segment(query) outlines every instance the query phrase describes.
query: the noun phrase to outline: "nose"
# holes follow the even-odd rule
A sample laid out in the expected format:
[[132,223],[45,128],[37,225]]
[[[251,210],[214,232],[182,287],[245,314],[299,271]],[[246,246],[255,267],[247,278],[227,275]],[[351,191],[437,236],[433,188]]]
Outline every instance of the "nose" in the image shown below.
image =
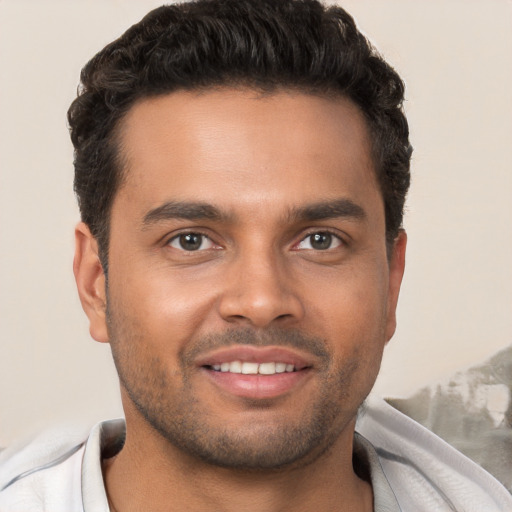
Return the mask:
[[241,255],[232,263],[229,275],[224,284],[224,289],[219,304],[219,312],[224,321],[249,325],[257,328],[292,325],[304,317],[304,308],[301,300],[290,268],[284,260],[270,250],[265,254],[261,251],[250,251],[250,254]]

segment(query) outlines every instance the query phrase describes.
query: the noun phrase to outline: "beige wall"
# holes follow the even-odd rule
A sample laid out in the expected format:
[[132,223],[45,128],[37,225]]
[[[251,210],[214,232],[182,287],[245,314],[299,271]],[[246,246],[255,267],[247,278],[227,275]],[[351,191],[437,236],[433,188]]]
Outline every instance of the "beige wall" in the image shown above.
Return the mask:
[[[406,396],[423,385],[484,359],[512,341],[512,2],[506,0],[349,0],[343,4],[408,83],[407,106],[414,146],[413,181],[405,224],[410,237],[407,273],[401,298],[398,332],[388,348],[377,390],[387,396]],[[93,54],[159,1],[91,0],[0,0],[0,445],[57,421],[90,422],[120,414],[116,376],[107,347],[91,341],[75,291],[71,270],[73,226],[78,217],[72,191],[72,155],[65,122],[65,112],[74,95],[80,68]]]

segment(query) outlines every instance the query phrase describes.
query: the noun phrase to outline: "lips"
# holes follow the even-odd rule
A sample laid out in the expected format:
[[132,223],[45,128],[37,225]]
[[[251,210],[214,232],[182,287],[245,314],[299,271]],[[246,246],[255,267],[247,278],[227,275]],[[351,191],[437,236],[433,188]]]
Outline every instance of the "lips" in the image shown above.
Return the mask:
[[313,366],[313,361],[309,361],[307,357],[291,349],[279,347],[266,347],[238,346],[218,350],[198,359],[197,364],[214,385],[232,395],[254,399],[260,399],[276,397],[290,392],[308,377]]
[[203,367],[207,366],[211,367],[225,363],[231,363],[235,361],[240,361],[243,363],[256,363],[260,364],[269,363],[284,363],[287,365],[293,365],[297,370],[313,366],[313,360],[308,360],[308,356],[303,355],[297,351],[283,347],[258,347],[246,345],[248,346],[239,346],[219,349],[205,355],[197,359],[196,364]]
[[230,362],[224,362],[220,364],[214,364],[211,368],[215,371],[227,372],[241,374],[251,374],[270,375],[296,371],[295,365],[282,362],[266,362],[262,363],[242,361],[237,360]]

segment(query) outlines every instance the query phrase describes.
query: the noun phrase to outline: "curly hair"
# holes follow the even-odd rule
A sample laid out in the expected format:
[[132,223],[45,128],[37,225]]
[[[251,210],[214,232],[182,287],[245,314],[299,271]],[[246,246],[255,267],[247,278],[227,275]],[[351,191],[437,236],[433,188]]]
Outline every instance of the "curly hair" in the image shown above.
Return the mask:
[[389,245],[395,239],[402,224],[404,203],[410,180],[409,170],[411,150],[408,138],[408,125],[403,110],[404,86],[400,77],[358,30],[351,16],[339,6],[326,7],[316,0],[199,0],[157,8],[94,56],[83,69],[77,96],[67,113],[74,150],[75,189],[82,218],[98,242],[102,264],[106,272],[108,260],[109,217],[114,196],[123,178],[116,131],[124,115],[141,98],[167,94],[177,90],[189,90],[223,86],[253,88],[270,93],[278,88],[289,88],[308,93],[347,97],[359,106],[366,119],[371,137],[374,163],[385,206],[386,238]]

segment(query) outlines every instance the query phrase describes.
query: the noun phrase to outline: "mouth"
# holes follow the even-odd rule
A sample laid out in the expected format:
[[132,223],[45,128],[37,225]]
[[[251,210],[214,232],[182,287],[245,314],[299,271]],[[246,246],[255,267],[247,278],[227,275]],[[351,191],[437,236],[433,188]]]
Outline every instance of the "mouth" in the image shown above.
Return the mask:
[[236,360],[231,362],[224,362],[206,367],[209,369],[223,373],[227,372],[231,373],[249,375],[273,375],[283,373],[289,373],[298,371],[295,365],[283,362],[268,362],[260,363]]
[[286,348],[270,347],[261,348],[245,346],[221,350],[207,356],[201,360],[199,366],[213,384],[225,392],[236,396],[254,399],[266,399],[280,396],[293,391],[311,375],[313,364],[304,356]]

